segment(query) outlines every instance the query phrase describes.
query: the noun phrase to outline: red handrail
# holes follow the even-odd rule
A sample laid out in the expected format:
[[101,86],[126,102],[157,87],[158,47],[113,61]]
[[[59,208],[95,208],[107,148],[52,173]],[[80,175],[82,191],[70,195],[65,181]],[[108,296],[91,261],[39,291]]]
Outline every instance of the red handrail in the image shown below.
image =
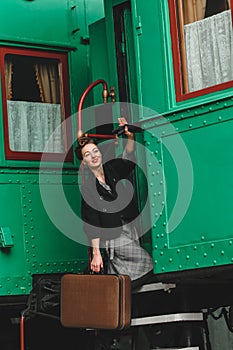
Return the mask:
[[91,138],[106,139],[115,139],[116,137],[115,135],[103,134],[91,134],[88,133],[84,135]]
[[104,102],[105,103],[107,103],[108,93],[108,87],[106,81],[102,79],[99,79],[93,82],[86,88],[81,97],[78,106],[78,127],[77,138],[83,135],[82,126],[82,109],[84,101],[89,91],[99,84],[102,84],[103,86],[103,90],[102,94]]

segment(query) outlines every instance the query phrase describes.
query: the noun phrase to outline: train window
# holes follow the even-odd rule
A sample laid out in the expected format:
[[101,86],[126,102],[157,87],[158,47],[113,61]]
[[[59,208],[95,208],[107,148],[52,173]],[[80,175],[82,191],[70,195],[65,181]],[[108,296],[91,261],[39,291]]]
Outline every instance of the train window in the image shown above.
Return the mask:
[[[233,85],[233,58],[232,54],[233,44],[232,21],[232,0],[169,0],[171,23],[171,29],[173,45],[174,67],[177,92],[177,99],[180,100],[200,95],[229,87]],[[175,18],[172,13],[176,14]]]
[[5,129],[5,138],[6,158],[11,159],[25,159],[36,160],[41,158],[42,151],[51,156],[51,160],[57,160],[62,153],[66,152],[66,134],[67,130],[62,126],[62,122],[68,114],[69,102],[63,97],[68,95],[67,73],[63,73],[67,70],[66,56],[62,54],[49,53],[33,51],[6,49],[2,49],[1,62],[1,68],[4,76],[3,83],[3,98]]

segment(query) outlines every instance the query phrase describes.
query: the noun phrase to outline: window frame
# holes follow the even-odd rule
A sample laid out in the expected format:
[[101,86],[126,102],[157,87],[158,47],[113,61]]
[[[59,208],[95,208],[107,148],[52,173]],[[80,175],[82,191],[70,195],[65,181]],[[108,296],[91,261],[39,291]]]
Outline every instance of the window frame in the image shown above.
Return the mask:
[[[176,0],[168,0],[168,4],[170,21],[170,31],[172,47],[172,52],[174,75],[174,80],[176,95],[176,101],[179,102],[187,100],[193,98],[198,97],[215,92],[224,90],[233,87],[233,80],[215,85],[195,91],[184,93],[183,90],[181,58],[179,43],[178,15],[176,7]],[[233,23],[233,0],[230,0],[231,9],[232,17],[232,25]]]
[[[2,78],[1,77],[2,97],[3,125],[4,133],[4,138],[5,156],[7,160],[17,160],[40,161],[42,156],[42,152],[15,151],[10,149],[9,142],[8,116],[7,109],[7,99],[5,69],[5,55],[15,55],[39,58],[54,59],[58,60],[61,67],[61,77],[60,81],[61,85],[61,104],[63,112],[63,117],[65,121],[70,115],[70,99],[68,67],[68,58],[66,52],[46,51],[41,50],[10,47],[0,47],[0,70]],[[73,162],[73,154],[71,148],[63,153],[46,153],[46,160],[54,162],[64,161],[64,157],[66,162]],[[64,144],[66,149],[67,142],[72,134],[70,123],[66,123],[64,130]]]

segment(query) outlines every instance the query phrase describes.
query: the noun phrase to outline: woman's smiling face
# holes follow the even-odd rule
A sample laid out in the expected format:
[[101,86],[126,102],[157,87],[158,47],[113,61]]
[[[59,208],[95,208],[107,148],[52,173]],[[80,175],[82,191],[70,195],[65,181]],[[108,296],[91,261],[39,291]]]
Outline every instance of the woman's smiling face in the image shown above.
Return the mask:
[[82,149],[83,162],[91,169],[95,169],[99,167],[102,163],[102,155],[98,147],[94,144],[92,143],[88,143],[90,144],[86,144]]

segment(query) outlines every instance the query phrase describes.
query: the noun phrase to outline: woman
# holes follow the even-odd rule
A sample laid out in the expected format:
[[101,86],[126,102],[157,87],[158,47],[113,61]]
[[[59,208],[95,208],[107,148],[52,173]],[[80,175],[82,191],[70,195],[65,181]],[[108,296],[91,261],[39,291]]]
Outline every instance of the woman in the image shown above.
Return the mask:
[[[83,138],[79,140],[79,145],[76,150],[77,156],[90,171],[89,177],[84,183],[82,187],[82,218],[84,222],[84,229],[91,244],[92,249],[91,270],[98,273],[104,266],[103,258],[101,252],[101,246],[106,251],[108,260],[107,273],[112,273],[125,274],[129,275],[132,281],[132,286],[135,287],[139,284],[143,283],[144,279],[151,275],[153,266],[151,257],[140,245],[137,228],[135,222],[139,214],[135,199],[132,192],[132,188],[129,183],[123,184],[122,179],[127,179],[135,167],[134,142],[134,136],[125,125],[125,134],[128,139],[122,158],[112,159],[103,165],[102,155],[97,145],[93,139]],[[119,126],[123,126],[127,123],[125,118],[119,118]]]

